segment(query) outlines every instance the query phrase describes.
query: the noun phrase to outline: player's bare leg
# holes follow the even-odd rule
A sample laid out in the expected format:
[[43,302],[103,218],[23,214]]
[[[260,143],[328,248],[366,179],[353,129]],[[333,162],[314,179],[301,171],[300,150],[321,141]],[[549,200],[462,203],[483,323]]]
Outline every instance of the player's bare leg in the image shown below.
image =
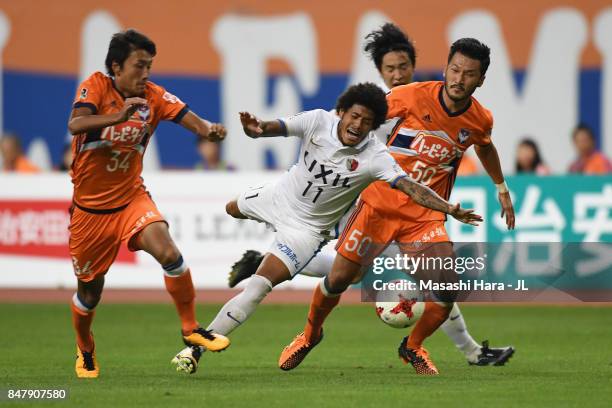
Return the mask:
[[247,219],[248,217],[241,213],[238,206],[237,200],[232,200],[226,204],[226,213],[234,218],[239,219]]
[[337,254],[330,274],[322,280],[315,288],[310,306],[307,323],[302,333],[298,334],[292,342],[283,350],[279,359],[279,368],[286,371],[295,368],[303,361],[306,356],[321,340],[323,336],[323,323],[327,317],[339,302],[341,295],[349,286],[353,282],[361,276],[362,266],[346,258],[340,254]]
[[170,236],[167,224],[163,222],[155,222],[148,225],[132,239],[134,245],[152,255],[162,266],[164,270],[164,279],[167,290],[172,297],[181,321],[183,341],[188,345],[202,346],[212,351],[220,351],[228,347],[230,343],[226,337],[212,333],[200,327],[195,317],[195,292],[190,272],[173,240]]
[[87,282],[78,280],[77,292],[74,294],[71,305],[73,325],[76,333],[77,347],[77,353],[75,369],[78,378],[95,378],[99,376],[100,369],[95,356],[95,345],[92,332],[91,327],[95,313],[95,308],[100,300],[104,285],[104,273]]

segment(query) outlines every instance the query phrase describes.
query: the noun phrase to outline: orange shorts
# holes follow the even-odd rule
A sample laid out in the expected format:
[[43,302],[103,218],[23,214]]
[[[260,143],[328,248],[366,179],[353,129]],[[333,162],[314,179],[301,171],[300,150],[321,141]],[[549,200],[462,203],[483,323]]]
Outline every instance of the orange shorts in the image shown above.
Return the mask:
[[134,236],[148,225],[155,222],[166,222],[148,193],[143,189],[125,209],[111,214],[97,214],[85,211],[75,206],[71,209],[69,248],[75,274],[80,281],[87,282],[92,280],[97,276],[106,273],[116,258],[122,242],[127,241],[129,250],[134,251],[138,250],[130,240]]
[[390,243],[396,242],[404,253],[419,253],[429,244],[441,242],[450,242],[443,220],[414,221],[400,218],[396,216],[382,214],[365,202],[361,201],[350,217],[342,234],[339,238],[336,247],[337,252],[346,258],[361,265],[367,266],[371,264],[375,257],[379,256]]

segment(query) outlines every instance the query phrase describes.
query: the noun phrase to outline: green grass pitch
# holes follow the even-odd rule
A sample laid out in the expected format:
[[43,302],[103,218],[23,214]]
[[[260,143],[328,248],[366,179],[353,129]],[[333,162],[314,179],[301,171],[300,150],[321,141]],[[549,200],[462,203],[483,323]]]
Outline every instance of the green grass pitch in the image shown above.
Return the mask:
[[[196,374],[190,376],[174,372],[169,361],[182,346],[178,332],[178,321],[172,305],[100,305],[93,325],[102,376],[96,380],[78,380],[74,373],[74,342],[68,305],[15,305],[1,304],[0,308],[1,332],[0,388],[65,388],[69,390],[69,401],[26,403],[0,401],[0,405],[105,407],[112,406],[180,407],[205,406],[209,407],[242,406],[256,407],[327,406],[446,406],[453,407],[612,407],[612,308],[573,307],[464,306],[463,311],[472,334],[478,339],[490,338],[492,345],[514,344],[518,351],[506,367],[470,367],[442,331],[434,334],[426,344],[442,375],[435,377],[419,377],[398,359],[396,349],[405,332],[385,326],[378,320],[371,305],[341,306],[331,316],[326,325],[326,338],[295,371],[283,372],[276,367],[280,351],[302,327],[307,309],[307,305],[263,305],[247,323],[232,334],[233,345],[224,353],[206,353]],[[219,306],[204,305],[199,307],[200,320],[206,323]]]

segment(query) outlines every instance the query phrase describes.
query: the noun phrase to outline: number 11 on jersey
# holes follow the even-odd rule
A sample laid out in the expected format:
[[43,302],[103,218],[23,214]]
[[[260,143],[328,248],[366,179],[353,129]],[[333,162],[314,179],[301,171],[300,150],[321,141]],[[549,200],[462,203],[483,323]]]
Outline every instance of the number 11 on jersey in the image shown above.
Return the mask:
[[[317,187],[317,191],[312,201],[313,203],[317,203],[316,202],[323,190],[323,188],[321,187]],[[308,185],[305,189],[302,195],[302,196],[306,196],[306,195],[310,189],[312,187],[313,183],[312,181],[308,181]]]

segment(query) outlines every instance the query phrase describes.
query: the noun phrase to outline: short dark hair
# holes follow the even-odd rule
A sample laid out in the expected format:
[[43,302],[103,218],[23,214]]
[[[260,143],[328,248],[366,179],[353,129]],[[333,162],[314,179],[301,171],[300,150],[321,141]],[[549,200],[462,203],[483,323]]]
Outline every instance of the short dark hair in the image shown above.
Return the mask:
[[454,54],[458,52],[472,59],[477,59],[480,63],[480,67],[481,75],[485,75],[490,63],[490,48],[485,44],[474,38],[461,38],[453,43],[449,51],[448,62],[451,60]]
[[585,123],[582,123],[582,122],[577,125],[572,134],[572,139],[575,139],[576,135],[579,131],[583,131],[589,134],[589,135],[594,142],[595,140],[595,136],[593,131],[591,127]]
[[354,105],[360,105],[366,107],[374,113],[373,130],[377,128],[386,121],[388,108],[385,93],[376,85],[372,83],[360,83],[350,87],[338,98],[336,106],[336,112],[345,111],[349,110]]
[[128,30],[114,34],[110,42],[109,47],[105,61],[107,72],[110,76],[114,76],[112,69],[113,62],[117,62],[122,68],[125,61],[129,56],[132,51],[141,49],[146,51],[154,57],[156,54],[156,47],[155,43],[143,34],[133,29],[128,29]]
[[406,52],[413,66],[416,66],[416,53],[414,45],[408,36],[398,27],[391,23],[386,23],[377,30],[370,33],[365,37],[366,43],[364,47],[364,51],[369,54],[370,59],[374,62],[380,72],[384,55],[392,51],[402,51]]

